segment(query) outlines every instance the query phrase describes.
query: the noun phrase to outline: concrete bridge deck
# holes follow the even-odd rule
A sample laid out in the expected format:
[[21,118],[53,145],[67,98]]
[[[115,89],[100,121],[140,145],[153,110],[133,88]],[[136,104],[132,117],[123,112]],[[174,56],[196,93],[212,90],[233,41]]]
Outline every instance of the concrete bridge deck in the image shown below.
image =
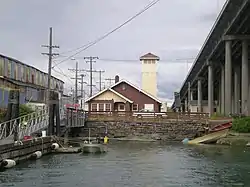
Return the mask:
[[[177,107],[185,111],[190,111],[207,112],[211,115],[215,112],[225,115],[229,115],[231,113],[243,113],[246,115],[250,115],[250,95],[249,86],[250,80],[249,71],[249,51],[250,29],[250,0],[228,0],[225,4],[222,10],[210,32],[195,61],[179,92],[182,105],[178,106],[177,98],[172,107]],[[192,101],[196,101],[196,104],[192,104]]]

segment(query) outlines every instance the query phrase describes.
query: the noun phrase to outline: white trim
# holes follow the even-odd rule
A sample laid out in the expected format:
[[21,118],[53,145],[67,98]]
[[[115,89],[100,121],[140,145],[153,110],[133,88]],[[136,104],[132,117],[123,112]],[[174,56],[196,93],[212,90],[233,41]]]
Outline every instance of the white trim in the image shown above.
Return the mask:
[[[108,112],[112,111],[111,104],[112,103],[105,103],[104,109],[105,107],[105,112]],[[106,105],[109,105],[110,109],[109,111],[106,110]]]
[[[98,112],[101,111],[99,112],[104,112],[105,110],[105,103],[98,103]],[[103,104],[103,109],[104,110],[100,111],[100,105]]]
[[[127,111],[126,110],[126,105],[124,104],[120,104],[122,103],[118,104],[118,111]],[[122,110],[120,108],[120,106],[124,106],[124,109]]]
[[88,102],[94,98],[98,96],[107,91],[111,91],[112,92],[121,98],[131,103],[133,103],[133,101],[127,98],[114,90],[110,88],[107,88],[103,90],[94,95],[86,100],[85,102]]
[[98,111],[99,107],[98,103],[91,103],[91,106],[90,111],[94,111],[92,109],[92,105],[95,104],[96,104],[96,111]]
[[134,85],[126,80],[120,80],[120,81],[116,83],[110,87],[111,89],[123,82],[126,83],[136,89],[140,92],[141,92],[152,99],[160,103],[162,103],[160,100],[148,93]]
[[[97,108],[96,112],[97,111],[98,112],[108,112],[112,111],[111,104],[111,103],[91,103],[91,111],[93,111],[92,109],[92,105],[95,104],[96,104]],[[98,110],[100,109],[99,105],[102,104],[104,105],[104,110],[102,111]],[[106,105],[108,104],[110,108],[110,110],[108,111],[106,111]],[[95,112],[95,111],[94,111],[94,112]]]

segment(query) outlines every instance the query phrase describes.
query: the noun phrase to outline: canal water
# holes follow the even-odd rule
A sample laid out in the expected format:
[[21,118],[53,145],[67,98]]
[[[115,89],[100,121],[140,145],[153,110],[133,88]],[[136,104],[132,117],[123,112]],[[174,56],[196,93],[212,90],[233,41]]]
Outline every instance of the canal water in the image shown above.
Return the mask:
[[0,173],[0,187],[12,186],[23,187],[46,187],[50,186],[55,187],[128,187],[170,187],[174,186],[201,187],[245,186],[250,187],[250,149],[246,148],[233,149],[228,147],[208,146],[187,146],[179,144],[168,144],[129,142],[117,142],[109,145],[109,152],[104,155],[59,154],[45,156],[39,160],[26,162],[4,172]]

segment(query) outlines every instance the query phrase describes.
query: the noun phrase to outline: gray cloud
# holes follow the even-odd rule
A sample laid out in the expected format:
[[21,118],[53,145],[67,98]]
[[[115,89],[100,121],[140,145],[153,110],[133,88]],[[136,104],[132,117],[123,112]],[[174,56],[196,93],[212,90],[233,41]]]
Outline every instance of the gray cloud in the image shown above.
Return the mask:
[[[104,78],[114,77],[117,73],[122,78],[127,79],[140,87],[141,81],[139,56],[149,52],[155,53],[163,60],[159,62],[158,75],[158,82],[159,96],[163,99],[171,99],[174,91],[179,89],[192,63],[187,64],[187,60],[179,61],[175,59],[186,58],[191,58],[196,56],[208,33],[218,13],[218,4],[220,9],[226,0],[217,0],[219,4],[215,1],[207,0],[191,0],[187,1],[179,0],[162,0],[148,11],[121,29],[87,50],[79,54],[76,58],[91,55],[106,59],[124,59],[124,62],[106,61],[98,61],[94,64],[94,68],[105,70]],[[46,56],[42,56],[40,52],[46,52],[47,48],[41,48],[41,44],[48,44],[48,28],[52,25],[54,32],[54,43],[61,46],[58,52],[67,51],[88,43],[101,36],[120,24],[143,8],[150,1],[146,0],[131,0],[123,1],[111,0],[107,1],[95,0],[88,1],[76,0],[72,1],[64,0],[27,0],[23,1],[17,0],[9,0],[1,2],[0,13],[0,52],[18,59],[26,63],[36,66],[42,70],[47,71],[47,64],[48,60]],[[73,61],[67,61],[59,66],[67,76],[62,75],[53,71],[54,75],[64,80],[68,88],[72,87],[73,83],[69,77],[74,75],[66,69],[75,67]],[[88,69],[88,65],[80,58],[79,63],[80,68],[84,69]],[[139,60],[136,62],[128,62],[127,59]],[[98,80],[97,73],[94,80]],[[59,71],[57,67],[55,71]]]

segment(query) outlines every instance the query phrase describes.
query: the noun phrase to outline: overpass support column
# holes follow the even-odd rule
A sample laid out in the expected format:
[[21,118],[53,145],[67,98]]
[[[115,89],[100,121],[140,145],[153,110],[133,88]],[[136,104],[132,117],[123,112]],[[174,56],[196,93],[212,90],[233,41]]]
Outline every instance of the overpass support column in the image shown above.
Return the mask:
[[220,88],[221,86],[220,91],[220,112],[223,116],[225,113],[225,69],[224,65],[221,65],[221,75]]
[[231,113],[232,109],[232,41],[230,40],[226,40],[225,43],[225,114],[228,115]]
[[212,62],[208,61],[207,63],[208,67],[208,105],[209,115],[211,116],[213,114],[214,110],[214,90],[213,85],[214,87],[213,82],[213,71]]
[[188,101],[186,97],[184,105],[185,107],[184,108],[184,112],[187,112],[188,110]]
[[240,99],[240,70],[239,66],[236,66],[234,72],[234,113],[236,114],[240,113],[239,101]]
[[193,100],[194,91],[192,89],[190,95],[190,100],[193,101],[194,99]]
[[188,108],[187,112],[191,110],[191,84],[192,83],[188,82]]
[[243,114],[248,115],[248,91],[249,83],[248,79],[249,75],[248,64],[248,42],[245,40],[243,40],[242,43],[242,74],[241,78],[242,82],[241,89],[241,109]]
[[198,90],[197,88],[198,92],[198,112],[202,112],[202,79],[200,78],[198,78],[198,84],[197,82],[198,86]]

